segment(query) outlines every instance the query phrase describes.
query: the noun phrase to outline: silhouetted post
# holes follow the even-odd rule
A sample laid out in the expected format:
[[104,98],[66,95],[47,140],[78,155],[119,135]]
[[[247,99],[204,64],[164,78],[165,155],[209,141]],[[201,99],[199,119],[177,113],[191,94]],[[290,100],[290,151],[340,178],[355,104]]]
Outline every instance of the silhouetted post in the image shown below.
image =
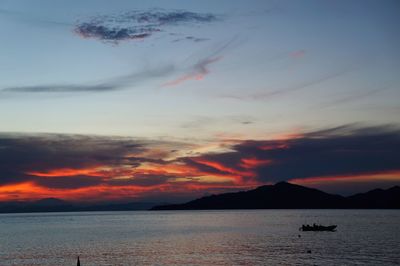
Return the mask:
[[77,258],[77,266],[81,266],[79,256]]

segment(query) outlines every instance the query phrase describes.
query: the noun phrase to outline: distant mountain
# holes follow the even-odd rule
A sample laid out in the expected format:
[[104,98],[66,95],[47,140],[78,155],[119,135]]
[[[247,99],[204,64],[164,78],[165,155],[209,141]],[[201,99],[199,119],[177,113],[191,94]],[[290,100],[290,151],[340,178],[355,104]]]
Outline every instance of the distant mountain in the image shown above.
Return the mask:
[[386,190],[378,189],[372,190],[368,192],[358,194],[348,197],[349,204],[351,208],[375,208],[379,209],[384,208],[400,209],[400,188],[398,185],[393,187]]
[[154,206],[151,210],[193,210],[216,209],[308,209],[359,208],[400,208],[399,204],[400,190],[398,186],[387,190],[375,190],[365,193],[347,197],[329,194],[316,189],[309,188],[284,182],[280,182],[274,185],[268,185],[259,187],[253,190],[209,196],[198,199],[182,204]]
[[153,210],[194,210],[217,209],[317,209],[315,208],[326,209],[340,208],[347,209],[351,208],[364,209],[383,209],[387,208],[394,209],[400,209],[400,187],[396,186],[386,190],[377,189],[347,197],[325,193],[319,190],[284,182],[281,182],[274,185],[268,185],[259,187],[253,190],[209,196],[198,199],[181,204],[167,205],[158,205],[155,203],[139,202],[121,203],[108,203],[82,204],[72,203],[55,198],[47,198],[31,202],[0,202],[0,213],[58,212],[93,211],[114,211]]
[[154,203],[140,202],[122,203],[106,203],[84,204],[72,203],[55,198],[47,198],[36,201],[30,202],[0,202],[0,213],[20,213],[43,212],[66,212],[89,211],[124,211],[143,210],[147,210],[152,207],[158,204]]

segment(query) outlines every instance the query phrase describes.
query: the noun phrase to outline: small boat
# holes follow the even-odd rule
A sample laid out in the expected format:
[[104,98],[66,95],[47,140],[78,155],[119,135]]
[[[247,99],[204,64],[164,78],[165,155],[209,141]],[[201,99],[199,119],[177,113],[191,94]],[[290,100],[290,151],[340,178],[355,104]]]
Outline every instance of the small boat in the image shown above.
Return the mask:
[[314,225],[301,225],[303,226],[299,228],[299,230],[304,231],[326,231],[335,232],[336,230],[337,225],[333,225],[327,226],[312,224]]

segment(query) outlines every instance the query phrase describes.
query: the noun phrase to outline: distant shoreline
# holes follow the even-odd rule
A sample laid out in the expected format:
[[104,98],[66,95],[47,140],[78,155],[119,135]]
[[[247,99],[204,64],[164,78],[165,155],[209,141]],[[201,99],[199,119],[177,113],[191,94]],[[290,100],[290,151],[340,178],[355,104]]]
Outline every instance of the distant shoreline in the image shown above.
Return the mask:
[[322,210],[369,209],[400,209],[400,187],[396,186],[385,190],[377,189],[347,197],[325,193],[319,190],[283,182],[272,185],[262,186],[253,190],[213,195],[194,200],[181,204],[160,205],[159,203],[145,202],[117,203],[108,203],[88,205],[80,205],[53,198],[45,199],[33,202],[0,202],[0,214],[29,213],[49,213],[72,212],[101,212],[124,211],[151,211],[174,210],[266,210],[276,210],[280,209],[285,210],[294,209],[292,210],[318,209]]
[[387,210],[399,210],[399,208],[295,208],[297,209],[291,208],[271,208],[267,209],[203,209],[193,210],[189,209],[171,210],[150,210],[152,209],[144,210],[122,210],[88,211],[52,211],[30,212],[0,212],[0,216],[10,214],[50,214],[55,213],[53,214],[62,213],[106,213],[129,212],[142,212],[157,213],[174,211],[183,212],[197,212],[216,211],[214,212],[221,211],[247,211],[278,210],[325,210],[329,211],[334,210],[377,210],[377,211],[382,210],[382,211]]

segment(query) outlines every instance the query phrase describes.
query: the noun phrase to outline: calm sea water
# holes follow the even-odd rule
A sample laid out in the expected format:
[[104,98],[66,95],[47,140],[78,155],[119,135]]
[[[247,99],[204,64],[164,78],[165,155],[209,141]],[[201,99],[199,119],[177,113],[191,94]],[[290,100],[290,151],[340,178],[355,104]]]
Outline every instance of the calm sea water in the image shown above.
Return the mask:
[[[80,255],[82,265],[267,265],[400,265],[400,211],[396,210],[241,210],[237,211],[221,211],[105,212],[33,214],[0,214],[0,265],[76,265],[76,256]],[[298,232],[300,224],[313,222],[324,224],[338,224],[338,232]]]

